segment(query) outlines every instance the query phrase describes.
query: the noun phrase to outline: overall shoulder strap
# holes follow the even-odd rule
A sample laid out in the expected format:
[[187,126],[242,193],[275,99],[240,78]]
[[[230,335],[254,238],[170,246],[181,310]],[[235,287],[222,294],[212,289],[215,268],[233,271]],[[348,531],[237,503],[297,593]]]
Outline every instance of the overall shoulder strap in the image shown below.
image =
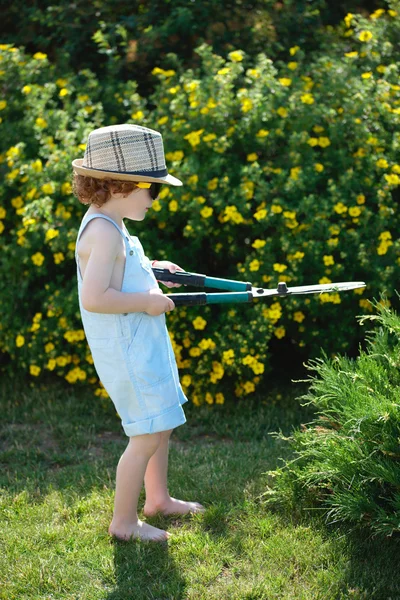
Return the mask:
[[78,275],[82,278],[80,271],[79,264],[79,260],[77,250],[79,240],[84,230],[90,221],[96,218],[102,218],[112,223],[118,230],[124,240],[129,239],[126,234],[118,225],[115,221],[106,215],[99,213],[94,213],[84,217],[81,223],[76,240],[75,253],[75,257],[77,265]]

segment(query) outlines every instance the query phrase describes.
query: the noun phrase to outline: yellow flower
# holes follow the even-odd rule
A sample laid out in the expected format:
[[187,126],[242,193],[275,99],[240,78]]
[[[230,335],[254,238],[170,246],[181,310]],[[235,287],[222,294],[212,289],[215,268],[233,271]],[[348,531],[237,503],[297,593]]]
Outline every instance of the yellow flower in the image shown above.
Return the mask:
[[245,394],[249,394],[255,391],[255,387],[254,383],[250,381],[246,381],[243,385],[244,391],[247,393]]
[[293,316],[293,320],[300,323],[305,319],[305,315],[300,311],[296,311]]
[[382,158],[377,161],[376,162],[376,166],[380,168],[388,168],[389,166],[389,165],[386,159],[382,159]]
[[257,132],[256,137],[261,138],[263,138],[269,135],[269,131],[264,129],[261,129]]
[[[230,71],[231,70],[227,67],[225,67],[223,68],[219,70],[218,69],[217,75],[223,76],[224,75],[228,74]],[[187,91],[189,91],[188,89]]]
[[184,136],[184,140],[186,138],[193,148],[200,144],[201,139],[200,138],[201,135],[204,131],[204,129],[199,129],[201,130],[194,131]]
[[318,138],[312,137],[310,137],[307,141],[308,144],[313,147],[317,145],[318,145]]
[[259,78],[260,74],[260,72],[256,69],[249,69],[246,71],[246,75],[249,77]]
[[325,265],[325,266],[329,266],[335,264],[334,261],[334,259],[332,255],[327,255],[323,256],[323,261]]
[[279,78],[278,80],[281,85],[286,86],[290,86],[292,82],[293,81],[289,78]]
[[305,94],[303,94],[300,98],[303,103],[308,104],[312,104],[314,103],[314,99],[312,95],[313,94],[307,93]]
[[20,335],[17,335],[16,340],[16,345],[17,347],[21,347],[25,344],[25,340],[24,336]]
[[349,28],[351,25],[352,20],[354,15],[352,13],[348,13],[344,18],[344,22],[345,22],[347,28]]
[[205,399],[208,404],[213,404],[214,400],[212,395],[208,392],[207,392],[205,396]]
[[396,185],[394,186],[400,185],[400,179],[398,175],[396,174],[385,174],[384,176],[387,182],[391,185]]
[[215,396],[215,400],[217,404],[223,404],[224,402],[224,396],[222,392],[218,392]]
[[188,179],[188,183],[189,185],[193,185],[195,186],[198,182],[198,175],[195,174],[195,175],[190,176]]
[[361,212],[361,210],[359,207],[355,206],[354,207],[350,207],[348,212],[351,217],[356,217],[360,216]]
[[398,13],[396,13],[398,12],[392,9],[390,9],[389,8],[388,13],[391,17],[396,17]]
[[45,352],[48,353],[55,349],[54,343],[50,342],[45,345]]
[[209,134],[203,137],[203,141],[205,142],[209,142],[217,138],[216,134],[212,133]]
[[296,62],[289,62],[288,64],[288,68],[291,70],[296,70],[298,66],[298,63]]
[[358,195],[356,199],[357,203],[357,204],[361,205],[365,203],[365,196],[361,194],[359,195]]
[[32,261],[35,265],[40,266],[43,264],[44,260],[44,255],[39,252],[38,252],[31,256]]
[[236,51],[233,51],[228,54],[228,58],[233,62],[240,62],[244,59],[243,52],[240,50]]
[[47,121],[44,119],[40,117],[38,117],[35,122],[36,122],[36,125],[43,128],[47,127]]
[[62,88],[59,93],[59,97],[64,97],[69,94],[69,92],[67,88]]
[[200,341],[199,346],[202,350],[213,349],[217,346],[216,345],[214,341],[210,338],[208,338]]
[[283,326],[279,326],[281,327],[276,328],[274,332],[275,336],[279,339],[283,338],[285,336],[286,332],[284,327]]
[[72,194],[72,187],[70,183],[71,182],[64,182],[61,186],[61,191],[63,195],[68,195]]
[[184,386],[188,386],[191,385],[192,381],[192,379],[190,375],[187,374],[182,377],[181,382]]
[[379,18],[383,13],[384,15],[385,10],[383,9],[377,9],[377,10],[370,14],[370,19],[375,19]]
[[192,322],[193,325],[195,329],[199,330],[203,330],[206,327],[207,321],[200,316],[197,316]]
[[241,101],[241,111],[245,113],[250,111],[253,107],[253,102],[248,98],[243,98]]
[[27,85],[24,85],[22,89],[22,93],[27,95],[28,94],[30,93],[32,89],[31,86]]
[[297,53],[300,48],[300,47],[296,45],[296,46],[290,48],[289,51],[291,56],[293,56]]
[[200,356],[201,352],[200,348],[194,347],[189,350],[189,355],[193,357],[197,357]]
[[229,350],[223,352],[222,358],[223,362],[225,362],[230,365],[233,364],[234,360],[233,361],[235,354],[233,349],[229,349]]
[[335,204],[334,209],[336,213],[341,214],[347,212],[348,209],[347,208],[342,202],[338,202],[340,203]]
[[30,374],[34,376],[38,376],[40,374],[41,368],[35,365],[30,365]]
[[320,163],[316,163],[315,162],[314,167],[317,172],[322,172],[324,170],[324,166]]
[[379,235],[379,239],[384,241],[392,239],[392,234],[388,231],[384,231]]
[[169,203],[169,210],[172,212],[176,212],[178,209],[178,202],[175,200],[171,200]]
[[252,153],[247,155],[247,161],[252,162],[256,161],[258,159],[258,155],[256,153]]
[[266,245],[266,241],[265,240],[257,239],[253,242],[252,247],[256,249],[262,248]]
[[0,219],[4,219],[6,216],[6,210],[2,207],[0,207]]
[[287,269],[287,265],[282,264],[278,263],[274,263],[273,267],[274,271],[279,272],[277,273],[282,273]]
[[288,115],[288,110],[283,107],[279,107],[277,110],[277,114],[283,118],[287,117]]
[[207,186],[208,190],[212,191],[216,189],[218,185],[218,178],[213,178],[212,180],[208,181]]
[[319,145],[322,147],[326,147],[330,145],[331,143],[329,139],[330,138],[324,137],[319,137],[318,140]]
[[158,212],[160,211],[162,207],[159,201],[160,200],[154,200],[152,204],[152,208],[154,211]]
[[256,259],[255,259],[249,264],[250,271],[258,271],[260,266],[260,262]]
[[53,371],[55,368],[57,364],[55,359],[49,359],[48,364],[47,362],[46,368],[51,371]]
[[298,180],[300,172],[301,172],[301,167],[293,167],[295,168],[291,168],[290,173],[290,178],[292,178],[294,180]]
[[45,240],[46,242],[58,236],[59,234],[59,230],[58,230],[51,228],[49,229],[48,229],[45,236]]
[[372,72],[365,72],[361,74],[361,77],[364,79],[370,79],[368,78],[372,77]]
[[203,218],[207,218],[211,216],[213,213],[213,208],[208,206],[204,207],[200,212],[200,213]]
[[253,215],[255,219],[259,221],[263,219],[267,216],[267,210],[265,209],[260,209]]
[[45,60],[47,57],[48,56],[44,53],[38,52],[33,55],[33,57],[34,59],[39,60]]
[[281,206],[276,204],[272,204],[274,205],[271,205],[271,212],[275,214],[283,213],[282,212],[283,210]]
[[372,39],[373,35],[370,31],[364,30],[360,32],[358,37],[360,41],[365,42],[367,42]]
[[14,197],[11,201],[12,206],[17,209],[22,207],[24,204],[21,196]]
[[61,262],[65,260],[64,254],[61,252],[54,254],[54,260],[55,264],[60,264]]
[[353,51],[345,53],[345,56],[349,58],[357,58],[358,56],[358,52],[356,51]]
[[136,112],[131,114],[131,118],[136,121],[139,121],[143,119],[144,117],[144,113],[140,110]]

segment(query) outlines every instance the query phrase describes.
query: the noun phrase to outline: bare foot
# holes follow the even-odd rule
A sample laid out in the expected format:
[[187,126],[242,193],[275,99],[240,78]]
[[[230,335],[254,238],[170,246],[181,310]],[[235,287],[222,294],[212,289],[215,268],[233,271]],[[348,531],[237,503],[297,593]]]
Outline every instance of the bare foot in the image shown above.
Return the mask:
[[170,537],[170,533],[150,525],[138,519],[138,522],[127,526],[116,526],[111,523],[108,531],[111,536],[123,541],[128,541],[131,539],[140,539],[144,541],[165,541]]
[[164,515],[177,514],[183,515],[189,513],[202,513],[206,510],[204,506],[196,502],[191,502],[179,500],[171,497],[163,503],[158,505],[154,505],[146,501],[143,512],[145,516],[152,516],[160,512]]

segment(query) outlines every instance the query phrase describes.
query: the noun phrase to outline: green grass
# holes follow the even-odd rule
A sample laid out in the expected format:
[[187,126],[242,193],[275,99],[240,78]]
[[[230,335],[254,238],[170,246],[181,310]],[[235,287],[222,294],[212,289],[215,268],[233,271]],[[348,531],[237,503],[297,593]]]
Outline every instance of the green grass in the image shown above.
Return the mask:
[[[167,544],[123,543],[110,540],[107,530],[112,514],[116,464],[127,443],[111,403],[104,409],[96,397],[56,383],[35,388],[22,381],[3,380],[0,385],[1,413],[1,509],[0,598],[8,600],[78,600],[267,599],[400,599],[398,546],[395,540],[380,542],[347,535],[345,530],[326,526],[318,514],[274,512],[263,504],[261,494],[272,480],[265,472],[275,469],[288,454],[287,443],[268,435],[273,431],[291,432],[293,428],[309,421],[312,416],[293,399],[303,391],[298,384],[287,388],[280,404],[272,402],[276,392],[257,402],[246,399],[235,405],[196,408],[189,403],[184,406],[188,422],[174,431],[170,445],[169,490],[174,497],[199,501],[207,507],[205,514],[167,518],[158,516],[146,521],[175,535]],[[141,518],[144,499],[144,489],[139,504]]]

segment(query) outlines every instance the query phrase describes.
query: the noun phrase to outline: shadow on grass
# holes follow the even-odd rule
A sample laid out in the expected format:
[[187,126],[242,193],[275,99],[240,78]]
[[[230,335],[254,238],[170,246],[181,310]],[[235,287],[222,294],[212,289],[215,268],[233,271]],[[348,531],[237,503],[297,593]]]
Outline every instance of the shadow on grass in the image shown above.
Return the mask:
[[173,598],[177,600],[185,598],[187,585],[169,551],[168,543],[136,542],[125,542],[113,541],[115,578],[117,587],[108,595],[105,600],[147,600],[151,598]]

